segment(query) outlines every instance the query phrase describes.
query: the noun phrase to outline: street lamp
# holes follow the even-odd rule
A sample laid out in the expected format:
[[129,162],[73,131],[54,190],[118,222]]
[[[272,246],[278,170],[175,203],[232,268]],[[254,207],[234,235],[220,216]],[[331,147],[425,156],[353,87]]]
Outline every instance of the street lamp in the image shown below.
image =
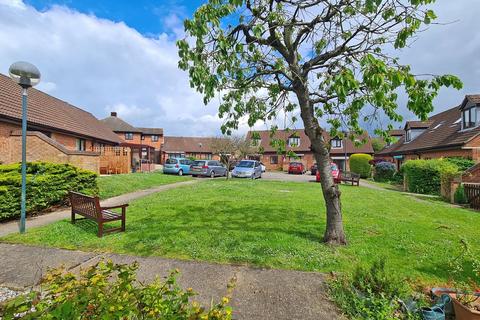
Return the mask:
[[19,229],[20,233],[25,233],[26,217],[26,142],[27,120],[27,89],[36,85],[40,82],[40,78],[41,76],[39,70],[33,65],[27,62],[20,61],[11,65],[9,69],[10,78],[22,87],[22,159],[21,170],[22,178],[21,201],[21,215]]

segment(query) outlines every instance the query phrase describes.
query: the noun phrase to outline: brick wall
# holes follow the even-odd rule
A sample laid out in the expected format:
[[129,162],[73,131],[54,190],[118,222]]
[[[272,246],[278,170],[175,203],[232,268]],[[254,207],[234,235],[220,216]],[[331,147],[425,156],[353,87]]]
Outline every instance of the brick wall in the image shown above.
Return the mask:
[[[99,162],[100,158],[98,154],[83,152],[72,152],[58,144],[55,140],[47,138],[49,137],[37,132],[29,132],[27,139],[27,161],[43,161],[57,163],[69,163],[78,167],[98,173],[99,173]],[[21,135],[14,135],[6,138],[6,143],[2,145],[0,152],[3,156],[2,162],[6,163],[15,163],[21,161]]]
[[119,138],[123,141],[127,143],[138,144],[144,144],[142,140],[141,139],[141,134],[139,133],[133,133],[133,139],[131,140],[126,140],[125,137],[125,133],[123,132],[115,132]]
[[[66,147],[67,149],[72,150],[77,150],[77,139],[76,137],[60,133],[52,132],[51,134],[51,138]],[[92,150],[93,144],[94,144],[92,140],[88,139],[83,139],[86,140],[86,150]]]

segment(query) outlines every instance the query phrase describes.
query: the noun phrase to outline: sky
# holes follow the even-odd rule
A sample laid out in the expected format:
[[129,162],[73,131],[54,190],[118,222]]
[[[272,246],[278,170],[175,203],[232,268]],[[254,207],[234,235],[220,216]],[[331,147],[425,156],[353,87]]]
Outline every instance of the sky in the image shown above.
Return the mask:
[[[222,121],[217,114],[217,100],[205,107],[200,95],[190,88],[187,74],[177,68],[178,55],[175,41],[183,36],[183,20],[191,15],[203,1],[199,0],[128,1],[60,0],[0,0],[0,73],[7,74],[11,63],[21,60],[29,61],[40,69],[42,78],[39,89],[92,113],[98,118],[104,118],[114,111],[122,118],[134,126],[143,127],[162,127],[167,135],[200,136],[219,135]],[[432,26],[420,34],[419,38],[408,48],[398,53],[403,63],[411,64],[414,72],[438,74],[448,73],[458,75],[464,83],[464,90],[443,89],[435,102],[435,113],[460,104],[465,94],[480,93],[480,34],[476,20],[480,12],[480,0],[438,0],[434,8],[442,24]],[[406,120],[416,119],[404,106],[405,99],[400,99],[400,109]],[[242,134],[250,128],[243,122],[238,133]],[[267,129],[266,124],[258,123],[255,129]]]

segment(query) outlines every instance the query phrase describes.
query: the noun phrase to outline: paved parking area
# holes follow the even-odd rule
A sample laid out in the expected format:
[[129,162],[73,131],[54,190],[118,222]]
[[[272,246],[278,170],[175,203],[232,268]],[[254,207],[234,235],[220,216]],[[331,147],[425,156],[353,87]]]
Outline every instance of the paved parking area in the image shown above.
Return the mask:
[[267,171],[262,174],[262,179],[269,180],[283,181],[304,182],[315,182],[315,176],[311,175],[309,171],[305,174],[301,175],[293,174],[289,174],[285,172],[273,171]]

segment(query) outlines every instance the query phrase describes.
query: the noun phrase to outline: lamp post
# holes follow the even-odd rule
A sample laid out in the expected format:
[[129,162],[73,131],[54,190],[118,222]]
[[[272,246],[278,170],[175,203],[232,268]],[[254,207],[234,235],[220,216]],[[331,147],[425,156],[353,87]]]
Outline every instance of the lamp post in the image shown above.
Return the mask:
[[21,196],[21,215],[19,227],[20,234],[25,232],[26,218],[26,142],[27,120],[27,89],[40,83],[40,72],[35,66],[27,62],[20,61],[11,65],[9,69],[10,78],[22,87],[22,154],[21,173],[22,177]]

